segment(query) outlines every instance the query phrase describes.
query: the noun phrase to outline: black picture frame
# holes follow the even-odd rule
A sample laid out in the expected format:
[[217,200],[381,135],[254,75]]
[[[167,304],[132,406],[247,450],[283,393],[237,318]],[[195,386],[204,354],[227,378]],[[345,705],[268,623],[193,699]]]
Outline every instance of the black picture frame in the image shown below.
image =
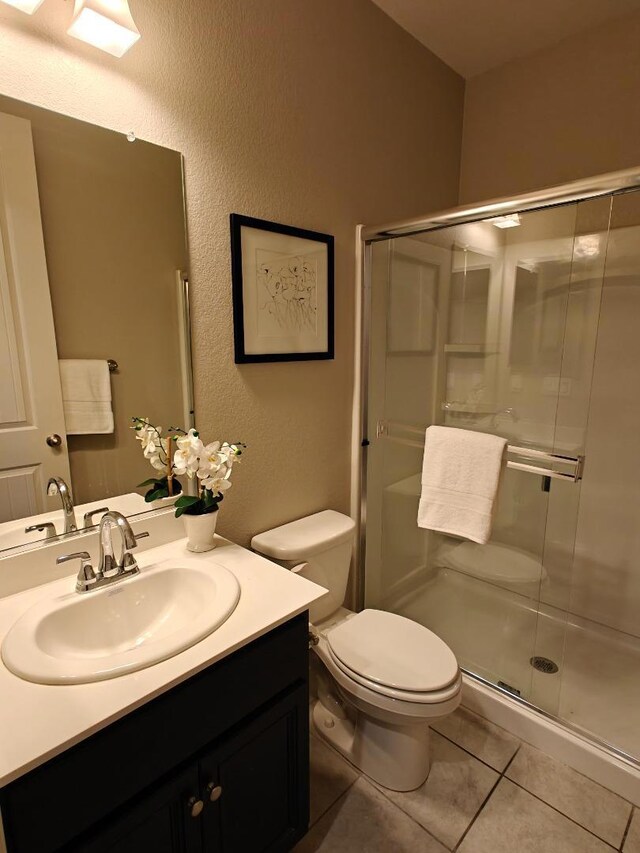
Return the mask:
[[[234,331],[234,359],[236,364],[321,360],[334,359],[334,236],[323,233],[295,227],[234,213],[230,217],[232,284]],[[269,352],[259,353],[246,351],[245,340],[245,287],[252,285],[244,281],[243,264],[243,244],[242,235],[243,227],[319,243],[326,247],[326,299],[327,345],[325,350],[311,352],[307,351]]]

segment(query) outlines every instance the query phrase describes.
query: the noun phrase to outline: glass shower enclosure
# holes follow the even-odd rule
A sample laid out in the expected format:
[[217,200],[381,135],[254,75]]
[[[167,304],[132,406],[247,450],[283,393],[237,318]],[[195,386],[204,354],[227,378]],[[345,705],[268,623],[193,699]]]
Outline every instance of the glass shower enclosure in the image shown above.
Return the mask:
[[[366,508],[360,576],[360,604],[402,614],[430,628],[447,642],[468,674],[543,711],[634,761],[640,761],[640,516],[640,193],[634,187],[639,176],[623,173],[589,187],[567,187],[536,200],[515,199],[428,220],[365,231],[365,383],[363,451]],[[433,423],[505,436],[508,451],[490,543],[484,546],[416,526],[425,429]]]

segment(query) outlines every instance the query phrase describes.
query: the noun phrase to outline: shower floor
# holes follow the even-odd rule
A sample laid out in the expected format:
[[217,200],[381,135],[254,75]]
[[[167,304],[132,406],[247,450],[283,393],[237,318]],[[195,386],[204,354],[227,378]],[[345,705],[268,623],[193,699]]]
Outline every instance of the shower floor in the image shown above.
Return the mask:
[[[543,605],[538,609],[537,602],[451,569],[440,569],[435,577],[410,594],[384,604],[385,608],[421,623],[439,635],[454,651],[462,667],[508,689],[559,719],[570,723],[640,761],[640,727],[635,711],[640,705],[640,639]],[[534,656],[543,656],[558,665],[558,672],[549,674],[535,669],[530,662]]]

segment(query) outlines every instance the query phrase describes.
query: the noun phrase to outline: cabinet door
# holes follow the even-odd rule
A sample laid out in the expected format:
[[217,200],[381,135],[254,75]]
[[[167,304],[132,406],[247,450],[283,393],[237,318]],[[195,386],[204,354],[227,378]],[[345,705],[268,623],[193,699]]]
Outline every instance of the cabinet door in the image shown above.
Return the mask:
[[305,683],[269,706],[249,723],[241,728],[200,761],[201,784],[206,803],[203,815],[203,853],[274,853],[288,850],[306,833],[309,818],[308,689]]
[[[131,805],[105,820],[86,837],[65,848],[70,853],[202,853],[202,811],[198,804],[194,807],[190,800],[199,800],[197,764],[189,768],[137,798]],[[90,796],[99,796],[99,791],[91,791]]]

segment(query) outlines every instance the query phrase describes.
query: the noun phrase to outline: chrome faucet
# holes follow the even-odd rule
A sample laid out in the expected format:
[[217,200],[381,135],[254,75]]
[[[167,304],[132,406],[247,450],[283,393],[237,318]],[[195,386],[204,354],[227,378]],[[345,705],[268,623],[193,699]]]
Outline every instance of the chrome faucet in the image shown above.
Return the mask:
[[[118,511],[109,511],[100,519],[99,530],[99,556],[97,569],[93,570],[88,552],[80,552],[59,557],[56,562],[60,564],[74,559],[81,559],[81,565],[76,584],[76,591],[82,593],[94,590],[133,576],[139,573],[138,565],[130,550],[137,546],[137,540],[150,535],[147,531],[135,535],[127,519]],[[119,561],[115,558],[112,536],[114,530],[119,531],[121,540],[121,553]]]
[[[108,511],[100,519],[98,535],[99,539],[99,557],[97,571],[97,577],[106,575],[118,570],[123,571],[127,566],[135,570],[131,573],[137,573],[138,569],[135,560],[128,550],[136,547],[136,538],[126,517],[117,511]],[[121,556],[118,562],[115,557],[112,537],[114,529],[119,532],[121,541]]]
[[58,477],[53,477],[49,479],[47,486],[47,495],[52,496],[59,495],[61,499],[64,519],[64,534],[73,532],[78,530],[71,493],[69,487],[63,479]]

